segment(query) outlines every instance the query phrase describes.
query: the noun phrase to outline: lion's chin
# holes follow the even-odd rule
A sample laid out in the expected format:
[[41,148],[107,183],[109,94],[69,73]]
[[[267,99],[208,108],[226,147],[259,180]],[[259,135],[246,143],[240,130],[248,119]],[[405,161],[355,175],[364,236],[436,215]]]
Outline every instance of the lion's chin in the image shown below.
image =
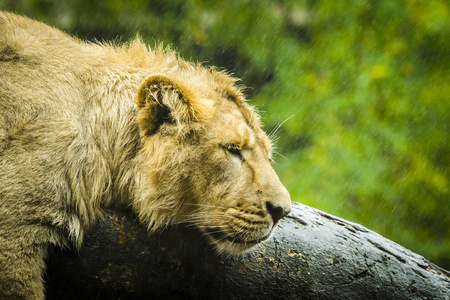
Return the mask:
[[259,238],[253,239],[248,240],[238,236],[230,236],[225,233],[217,228],[210,227],[205,230],[206,234],[215,246],[219,253],[229,254],[234,255],[239,255],[244,253],[248,251],[257,245],[266,240],[270,237],[270,233],[267,235]]

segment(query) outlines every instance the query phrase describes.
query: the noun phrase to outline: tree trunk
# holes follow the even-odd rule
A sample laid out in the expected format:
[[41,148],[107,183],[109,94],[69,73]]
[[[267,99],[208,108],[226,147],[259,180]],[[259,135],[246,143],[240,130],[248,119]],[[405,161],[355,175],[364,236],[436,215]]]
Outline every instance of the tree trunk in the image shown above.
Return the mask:
[[178,226],[149,236],[144,226],[136,220],[136,216],[125,210],[118,210],[109,214],[90,231],[81,250],[77,251],[55,249],[48,259],[47,286],[47,299],[366,299],[450,299],[450,273],[434,265],[422,257],[383,237],[363,227],[301,204],[293,203],[293,209],[290,215],[281,221],[273,237],[252,251],[239,257],[227,257],[218,255],[206,239],[197,230],[184,226]]

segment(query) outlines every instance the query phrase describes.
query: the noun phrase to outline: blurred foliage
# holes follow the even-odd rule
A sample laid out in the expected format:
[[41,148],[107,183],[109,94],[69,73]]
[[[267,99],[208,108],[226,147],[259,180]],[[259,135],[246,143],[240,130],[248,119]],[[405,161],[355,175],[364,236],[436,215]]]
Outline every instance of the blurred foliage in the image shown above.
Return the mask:
[[285,155],[278,157],[275,167],[295,200],[362,224],[430,259],[445,268],[450,269],[450,180],[448,171],[450,162],[450,4],[445,0],[352,0],[348,1],[276,0],[209,1],[205,0],[96,0],[0,0],[0,8],[37,18],[86,39],[127,41],[138,33],[152,45],[160,41],[175,48],[186,58],[225,68],[242,78],[252,102],[260,108],[268,132],[280,126],[277,151]]

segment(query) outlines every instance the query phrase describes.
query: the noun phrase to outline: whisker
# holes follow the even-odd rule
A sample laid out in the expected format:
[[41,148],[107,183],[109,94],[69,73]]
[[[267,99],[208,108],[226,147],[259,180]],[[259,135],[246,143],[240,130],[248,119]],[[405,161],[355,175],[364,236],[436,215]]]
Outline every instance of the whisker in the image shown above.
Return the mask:
[[[186,214],[188,215],[181,215],[187,219],[185,220],[192,220],[205,221],[205,216],[200,214],[196,215]],[[226,221],[227,219],[225,214],[212,214],[208,215],[208,217],[209,219],[214,218],[216,218],[220,220]]]
[[285,159],[286,159],[286,157],[277,151],[273,151],[273,153],[274,153],[279,156],[280,156]]
[[275,126],[268,134],[269,139],[273,140],[273,141],[277,139],[277,137],[276,137],[280,131],[281,130],[281,126],[290,119],[294,117],[296,115],[293,115],[289,117],[282,122]]
[[212,205],[205,204],[191,203],[183,203],[183,205],[192,206],[204,207],[213,208],[229,208],[228,206]]

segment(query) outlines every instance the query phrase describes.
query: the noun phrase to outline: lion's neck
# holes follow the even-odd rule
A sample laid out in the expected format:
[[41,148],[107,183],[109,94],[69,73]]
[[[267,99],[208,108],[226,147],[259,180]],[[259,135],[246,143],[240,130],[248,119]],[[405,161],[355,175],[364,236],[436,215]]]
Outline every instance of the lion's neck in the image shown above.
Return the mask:
[[[84,195],[84,204],[89,212],[90,220],[86,220],[88,225],[94,222],[103,208],[119,203],[129,204],[132,199],[139,170],[138,166],[140,145],[139,129],[135,120],[137,111],[134,100],[142,75],[138,74],[132,74],[122,71],[113,70],[98,76],[98,73],[89,78],[89,74],[84,74],[85,93],[82,100],[82,109],[78,111],[79,131],[73,142],[73,147],[77,152],[74,157],[82,156],[82,159],[68,162],[73,165],[68,170],[77,170],[78,173],[72,175],[72,186],[78,190],[80,195]],[[83,174],[82,178],[77,174]]]

